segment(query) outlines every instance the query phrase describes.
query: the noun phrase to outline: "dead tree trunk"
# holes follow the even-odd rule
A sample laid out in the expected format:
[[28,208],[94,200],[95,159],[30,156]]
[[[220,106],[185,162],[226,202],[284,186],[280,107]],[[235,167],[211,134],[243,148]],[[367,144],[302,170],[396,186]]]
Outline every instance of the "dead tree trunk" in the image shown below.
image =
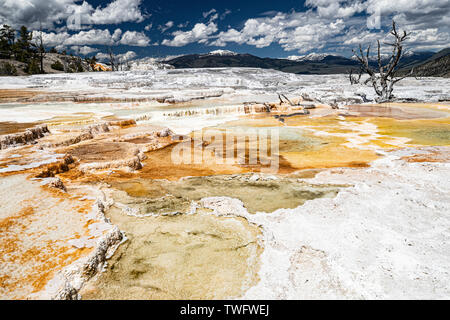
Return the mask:
[[114,54],[111,48],[108,48],[109,57],[109,61],[111,66],[111,70],[113,71],[117,71],[118,70],[118,66],[115,55]]
[[[359,53],[353,50],[355,56],[361,65],[359,77],[354,77],[351,71],[349,76],[351,84],[359,84],[362,73],[367,73],[369,77],[364,84],[371,83],[378,97],[375,101],[380,102],[390,101],[394,98],[393,93],[394,85],[398,82],[406,77],[396,77],[396,73],[398,69],[399,62],[403,55],[403,44],[409,35],[406,31],[398,34],[395,21],[393,21],[392,28],[390,33],[394,38],[394,43],[386,43],[394,48],[392,54],[386,65],[383,65],[381,55],[381,47],[379,39],[377,42],[378,48],[377,53],[378,69],[377,71],[369,65],[370,44],[364,54],[361,44],[359,47]],[[406,76],[412,75],[413,71]]]
[[37,38],[33,44],[36,48],[40,63],[40,71],[42,74],[45,73],[44,66],[44,59],[46,55],[45,46],[43,38],[42,26],[40,26],[39,32],[37,36]]

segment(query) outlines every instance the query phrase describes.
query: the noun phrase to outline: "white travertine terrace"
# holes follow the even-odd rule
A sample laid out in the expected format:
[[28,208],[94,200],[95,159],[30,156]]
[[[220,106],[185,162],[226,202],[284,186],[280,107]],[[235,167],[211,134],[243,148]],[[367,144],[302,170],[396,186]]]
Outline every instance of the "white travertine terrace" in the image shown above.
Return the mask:
[[[364,102],[360,94],[366,95],[367,99],[374,99],[373,89],[369,86],[350,86],[347,75],[298,75],[269,70],[249,68],[219,68],[217,69],[187,69],[119,72],[112,73],[106,72],[50,75],[36,75],[28,77],[3,77],[0,83],[0,89],[32,88],[44,91],[77,91],[98,97],[123,98],[172,99],[183,101],[188,97],[195,98],[219,96],[225,96],[229,98],[236,98],[245,96],[258,97],[260,101],[267,101],[267,95],[276,98],[276,93],[279,92],[296,96],[302,93],[308,93],[311,97],[329,101],[351,99]],[[450,99],[448,90],[450,83],[448,78],[408,78],[397,84],[393,94],[398,98],[415,99],[430,102]]]
[[[195,202],[187,214],[192,215],[199,209],[209,209],[201,213],[243,219],[260,228],[259,242],[264,250],[259,256],[258,282],[239,296],[246,299],[377,298],[450,298],[450,194],[449,141],[444,141],[448,128],[450,79],[440,78],[404,79],[393,92],[400,99],[421,101],[425,104],[396,106],[405,116],[393,124],[415,124],[413,132],[430,130],[431,147],[423,147],[420,142],[414,142],[414,134],[402,135],[403,127],[387,133],[381,131],[382,116],[361,115],[345,106],[349,104],[363,105],[374,99],[372,88],[351,86],[346,75],[297,75],[251,68],[225,69],[197,69],[67,74],[0,78],[0,89],[37,91],[37,95],[0,105],[0,122],[48,123],[48,130],[34,137],[31,128],[26,135],[14,133],[3,139],[0,154],[0,210],[3,239],[12,240],[4,248],[18,248],[14,257],[9,251],[0,253],[9,266],[1,266],[0,283],[11,281],[7,273],[24,286],[0,292],[0,298],[79,298],[78,291],[104,264],[123,238],[122,232],[105,218],[114,200],[100,190],[114,190],[109,184],[87,186],[69,174],[65,177],[36,179],[28,174],[35,174],[43,167],[61,162],[66,152],[78,153],[80,162],[71,165],[79,173],[106,178],[122,170],[127,178],[151,179],[143,173],[149,169],[145,159],[155,151],[167,145],[157,139],[175,134],[186,134],[207,127],[225,128],[233,120],[247,121],[245,103],[278,102],[278,92],[319,106],[309,117],[288,118],[282,123],[270,115],[258,123],[262,126],[281,126],[286,134],[305,138],[307,132],[325,141],[321,146],[340,144],[342,152],[371,153],[367,158],[370,166],[357,168],[319,168],[323,171],[312,178],[299,178],[299,182],[344,185],[336,197],[315,198],[296,208],[250,214],[238,197],[206,197]],[[45,257],[67,257],[64,261],[55,261],[48,275],[33,285],[25,272],[46,265],[28,257],[38,250]],[[278,180],[278,175],[255,174],[248,182]],[[126,119],[131,126],[113,125],[107,117]],[[424,160],[409,162],[403,157],[422,155]],[[347,156],[324,149],[328,158]],[[145,215],[129,214],[129,218],[144,219]],[[298,160],[292,151],[287,162]],[[296,135],[287,131],[299,130]]]

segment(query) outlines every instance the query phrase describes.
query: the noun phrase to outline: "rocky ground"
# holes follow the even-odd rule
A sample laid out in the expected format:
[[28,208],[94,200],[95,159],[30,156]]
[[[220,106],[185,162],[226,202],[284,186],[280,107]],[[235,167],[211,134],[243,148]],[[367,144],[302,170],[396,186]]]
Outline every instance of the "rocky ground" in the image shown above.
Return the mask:
[[[43,67],[46,74],[59,74],[64,73],[64,70],[57,70],[51,67],[56,62],[60,62],[63,66],[66,60],[68,65],[73,61],[75,61],[75,57],[73,56],[56,53],[46,53],[43,62]],[[27,73],[25,72],[26,64],[22,62],[12,59],[0,59],[0,65],[7,63],[12,65],[16,68],[17,76],[27,76]],[[86,62],[82,59],[82,66],[84,71],[90,71],[90,68]]]

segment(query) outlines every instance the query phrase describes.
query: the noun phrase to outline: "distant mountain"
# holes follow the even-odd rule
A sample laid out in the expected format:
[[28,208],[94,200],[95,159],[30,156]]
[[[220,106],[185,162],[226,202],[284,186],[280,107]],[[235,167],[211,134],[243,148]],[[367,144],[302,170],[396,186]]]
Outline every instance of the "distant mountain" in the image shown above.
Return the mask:
[[414,75],[424,77],[431,76],[450,77],[450,48],[446,48],[434,54],[430,57],[424,61],[413,63],[407,66],[401,70],[401,74],[406,74],[410,72],[413,67],[414,69]]
[[[277,70],[290,73],[303,74],[335,74],[346,73],[350,70],[359,70],[359,63],[354,59],[331,54],[321,53],[313,53],[302,56],[291,56],[285,59],[263,58],[248,54],[241,54],[226,50],[217,50],[206,54],[193,54],[175,57],[170,59],[166,59],[164,63],[169,64],[178,69],[191,68],[251,67]],[[423,62],[431,57],[435,53],[429,52],[412,52],[407,54],[403,57],[401,65],[406,67]],[[375,68],[377,65],[377,60],[373,59],[371,63]]]
[[285,59],[263,58],[248,54],[241,54],[223,50],[219,50],[204,54],[194,54],[177,57],[164,62],[171,65],[178,69],[189,68],[209,68],[232,67],[248,67],[268,69],[272,69],[290,73],[307,74],[329,74],[344,73],[351,69],[355,69],[359,66],[357,62],[344,57],[330,55],[316,56],[309,55],[309,58],[294,60]]
[[227,50],[216,50],[211,52],[207,55],[220,56],[234,56],[238,55],[237,53]]
[[400,67],[405,68],[415,65],[420,64],[429,59],[436,53],[434,52],[416,52],[412,51],[414,52],[407,52],[402,58],[400,63]]
[[[400,61],[400,68],[406,68],[413,65],[422,63],[433,56],[436,53],[432,52],[421,52],[409,51],[404,54]],[[378,58],[375,54],[369,57],[369,62],[371,66],[377,68],[378,66]],[[391,54],[381,54],[381,60],[384,65],[388,63],[391,57]],[[356,61],[356,57],[353,56],[351,59]]]

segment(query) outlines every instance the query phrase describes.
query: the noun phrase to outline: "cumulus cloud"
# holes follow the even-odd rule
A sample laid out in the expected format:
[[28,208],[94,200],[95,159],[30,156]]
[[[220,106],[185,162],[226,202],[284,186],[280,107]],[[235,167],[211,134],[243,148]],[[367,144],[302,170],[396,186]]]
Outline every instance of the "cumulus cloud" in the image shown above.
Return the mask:
[[[314,50],[340,50],[347,51],[355,46],[372,42],[387,35],[391,20],[395,19],[400,27],[412,32],[408,45],[416,50],[435,50],[447,47],[450,42],[450,0],[305,0],[306,12],[272,12],[248,18],[237,26],[219,31],[219,24],[223,18],[232,12],[228,10],[222,13],[214,9],[202,13],[202,19],[191,29],[186,31],[187,24],[179,24],[177,30],[172,20],[157,28],[163,33],[170,29],[170,37],[162,41],[163,45],[180,47],[194,42],[214,46],[225,46],[231,43],[244,44],[261,48],[277,44],[287,51],[297,51],[302,54]],[[42,24],[43,28],[52,31],[45,34],[52,46],[121,45],[146,46],[151,40],[141,32],[117,29],[113,32],[98,29],[94,25],[116,24],[124,22],[143,22],[148,16],[141,10],[142,0],[113,0],[106,4],[94,8],[88,1],[72,0],[1,0],[0,5],[0,20],[15,27],[23,25],[36,29]],[[153,27],[150,23],[143,28],[148,32]],[[368,23],[367,17],[374,22],[380,22],[381,30],[376,23]],[[69,33],[77,30],[75,34]]]
[[304,3],[309,7],[316,8],[317,12],[320,17],[325,17],[330,18],[332,17],[337,18],[343,18],[352,16],[357,13],[362,12],[366,7],[362,1],[352,0],[308,0]]
[[[66,32],[62,32],[58,33],[52,32],[49,33],[43,32],[42,35],[45,46],[52,47],[56,47],[60,48],[64,47],[64,44],[66,40],[70,38],[70,34]],[[36,33],[33,33],[33,37],[35,37]]]
[[150,40],[143,32],[127,31],[123,34],[121,29],[117,28],[112,34],[109,30],[92,29],[88,31],[81,31],[74,34],[70,34],[67,32],[62,32],[58,33],[52,32],[47,33],[43,31],[43,39],[46,46],[59,46],[59,47],[91,45],[105,45],[112,46],[122,44],[122,45],[137,46],[143,47],[149,44]]
[[87,55],[98,51],[98,49],[87,46],[72,46],[70,49],[82,55]]
[[345,27],[345,25],[342,19],[336,19],[329,21],[320,18],[307,12],[293,12],[289,13],[277,13],[274,17],[253,18],[246,21],[242,29],[238,30],[231,28],[224,32],[220,32],[215,39],[209,45],[220,46],[224,46],[230,42],[252,45],[258,48],[267,47],[274,43],[278,43],[287,51],[297,50],[300,52],[304,52],[323,47],[328,40],[342,32]]
[[[370,0],[366,1],[358,0],[307,0],[305,4],[309,9],[305,12],[272,12],[261,17],[247,19],[241,29],[231,28],[211,36],[211,41],[207,44],[215,46],[225,46],[230,43],[246,44],[261,48],[277,43],[287,51],[295,50],[301,53],[324,48],[335,50],[348,50],[356,45],[370,43],[387,36],[391,21],[395,19],[400,27],[412,32],[408,44],[416,50],[439,49],[447,47],[450,39],[450,3],[446,0]],[[380,15],[382,29],[368,29],[367,18]]]
[[114,32],[111,37],[112,41],[115,42],[119,41],[121,39],[122,31],[120,28],[117,28]]
[[97,53],[96,56],[97,60],[104,62],[109,60],[110,57],[109,54],[101,52],[99,53]]
[[133,59],[138,55],[133,51],[127,51],[127,52],[123,54],[119,54],[118,57],[121,61],[122,60],[128,61]]
[[114,41],[111,34],[109,30],[92,29],[88,31],[81,31],[78,33],[72,35],[64,41],[63,45],[92,45],[96,44],[101,45],[113,45]]
[[83,29],[82,25],[118,24],[124,22],[141,22],[147,17],[142,12],[140,8],[142,0],[115,0],[103,7],[99,6],[95,8],[85,0],[80,4],[80,0],[2,0],[0,3],[0,20],[4,23],[17,27],[24,25],[30,28],[37,29],[41,24],[44,29],[53,29],[57,25],[68,24],[69,29]]
[[171,34],[175,37],[171,40],[166,39],[161,43],[164,45],[178,47],[186,45],[190,43],[196,42],[201,43],[206,43],[210,35],[211,35],[218,31],[217,24],[211,22],[207,24],[202,23],[198,23],[194,26],[192,30],[186,31],[176,31]]
[[[130,61],[131,60],[135,58],[136,58],[137,54],[133,51],[127,51],[126,53],[120,54],[115,54],[115,58],[120,62]],[[97,54],[96,53],[96,57],[99,61],[108,62],[110,58],[110,54],[101,52]]]
[[150,41],[150,40],[145,34],[141,32],[131,31],[126,31],[123,35],[119,43],[123,45],[136,46],[138,46],[143,47],[148,45]]
[[115,0],[103,8],[99,7],[94,10],[89,17],[90,23],[95,24],[116,24],[129,21],[138,22],[144,21],[145,17],[140,9],[141,0]]
[[75,4],[73,0],[2,0],[0,3],[0,20],[4,23],[11,25],[16,28],[25,25],[29,27],[38,28],[41,23],[44,28],[51,28],[55,22],[64,20],[69,16],[68,9]]

